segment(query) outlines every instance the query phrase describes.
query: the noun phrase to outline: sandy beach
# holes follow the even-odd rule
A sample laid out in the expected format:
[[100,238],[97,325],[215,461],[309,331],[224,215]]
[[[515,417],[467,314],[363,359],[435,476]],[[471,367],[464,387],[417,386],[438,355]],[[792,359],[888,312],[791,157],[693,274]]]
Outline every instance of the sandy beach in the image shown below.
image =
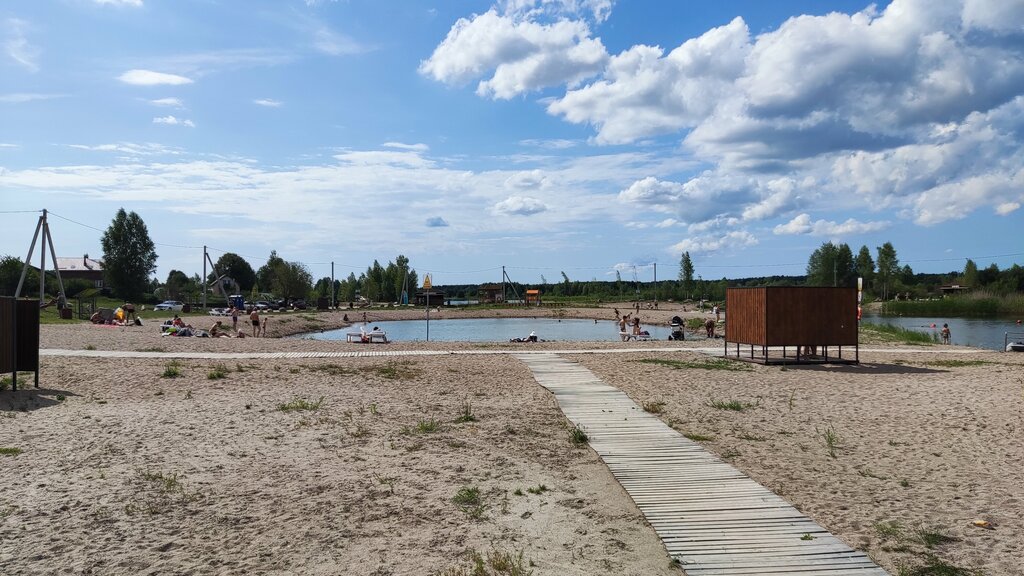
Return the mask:
[[[533,380],[530,370],[509,354],[451,354],[437,356],[318,359],[175,360],[45,356],[39,390],[0,391],[0,447],[21,449],[18,454],[0,454],[0,574],[470,574],[475,553],[499,565],[510,558],[535,574],[681,574],[631,501],[590,448],[574,446],[553,397]],[[662,419],[754,478],[891,572],[935,558],[991,576],[1019,574],[1024,561],[1024,504],[1021,500],[1024,357],[990,352],[958,354],[954,348],[885,345],[892,352],[864,352],[859,366],[769,367],[739,363],[740,371],[704,368],[706,355],[687,349],[708,344],[701,341],[641,343],[665,351],[624,354],[566,354],[641,403],[655,407]],[[509,349],[509,343],[397,343],[375,346],[276,337],[344,326],[343,313],[355,320],[361,311],[270,315],[269,338],[221,339],[161,338],[151,317],[143,327],[111,328],[83,324],[42,326],[41,346],[46,349],[228,352],[403,350],[495,351]],[[608,342],[531,344],[532,349],[621,349],[641,347],[609,338]],[[607,308],[539,310],[535,314],[612,320],[611,303]],[[422,310],[372,310],[369,321],[420,317]],[[646,322],[665,323],[681,310],[664,309],[641,312]],[[431,318],[518,313],[514,311],[444,311]],[[195,316],[186,319],[204,329],[213,320]],[[973,520],[988,520],[995,530],[976,527]],[[715,408],[734,400],[743,410]]]

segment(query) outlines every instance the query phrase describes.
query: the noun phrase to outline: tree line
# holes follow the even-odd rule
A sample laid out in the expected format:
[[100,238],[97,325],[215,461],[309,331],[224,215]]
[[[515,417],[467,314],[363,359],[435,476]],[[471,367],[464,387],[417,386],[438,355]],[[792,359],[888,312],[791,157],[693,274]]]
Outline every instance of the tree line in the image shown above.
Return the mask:
[[[548,301],[566,299],[589,301],[660,300],[724,300],[727,287],[793,285],[856,287],[857,278],[862,278],[866,299],[890,300],[896,295],[919,297],[934,295],[940,285],[958,284],[973,290],[1001,295],[1024,292],[1024,268],[1016,264],[1002,271],[995,263],[981,269],[969,258],[962,269],[942,274],[916,274],[908,264],[901,265],[895,248],[889,241],[876,248],[874,253],[864,244],[855,255],[846,243],[825,242],[810,255],[804,276],[775,276],[734,279],[704,280],[688,252],[681,253],[677,279],[657,282],[625,281],[617,270],[614,280],[573,280],[562,270],[560,280],[550,282],[542,275],[539,283],[511,283],[509,292],[524,295],[527,289],[539,289]],[[404,290],[411,298],[420,281],[408,258],[401,255],[383,265],[376,260],[363,272],[332,281],[328,276],[315,280],[302,262],[287,261],[272,250],[265,263],[256,269],[240,255],[228,252],[220,256],[206,280],[210,290],[215,292],[218,278],[227,294],[242,294],[254,300],[262,296],[293,300],[337,297],[338,302],[353,302],[361,298],[375,302],[401,302]],[[113,296],[138,303],[168,299],[198,302],[202,296],[203,278],[172,269],[163,282],[152,276],[158,257],[144,221],[135,213],[121,208],[101,236],[105,285]],[[0,295],[13,295],[22,271],[22,261],[14,256],[0,257]],[[480,284],[435,286],[450,298],[476,299],[479,295]],[[92,285],[82,280],[71,280],[65,283],[65,292],[70,298]],[[25,286],[38,285],[37,271],[30,268]],[[56,294],[56,282],[46,282],[51,294]]]

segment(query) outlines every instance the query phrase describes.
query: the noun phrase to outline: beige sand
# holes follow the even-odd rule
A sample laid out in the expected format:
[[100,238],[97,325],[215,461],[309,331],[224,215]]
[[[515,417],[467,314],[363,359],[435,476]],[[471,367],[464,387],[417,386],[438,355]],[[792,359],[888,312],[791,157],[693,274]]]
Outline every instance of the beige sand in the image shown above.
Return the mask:
[[[165,574],[428,574],[469,564],[469,552],[521,551],[536,574],[678,574],[650,528],[592,451],[570,446],[561,413],[520,362],[507,355],[180,363],[180,378],[160,378],[169,361],[44,357],[41,391],[0,392],[0,447],[21,447],[20,455],[0,457],[0,574]],[[667,347],[666,352],[619,355],[570,355],[641,402],[664,401],[664,419],[683,431],[715,437],[705,444],[891,571],[927,551],[912,538],[917,528],[935,529],[960,539],[929,551],[946,560],[993,575],[1019,574],[1024,560],[1021,448],[1022,357],[1008,354],[948,355],[955,360],[982,359],[995,364],[948,368],[923,364],[948,358],[940,354],[866,354],[860,367],[783,368],[754,366],[746,373],[635,363],[640,358],[704,361],[670,342],[609,342],[531,345],[531,349]],[[161,338],[152,322],[143,327],[108,328],[85,325],[43,326],[42,346],[69,349],[195,351],[498,349],[509,344],[400,343],[374,346],[293,339],[223,339]],[[342,326],[341,313],[271,315],[269,331],[275,335]],[[612,319],[607,308],[538,311],[542,314]],[[482,507],[460,506],[452,500],[461,487],[479,488]],[[277,408],[296,399],[322,399],[318,410],[284,412]],[[710,399],[758,404],[742,413],[710,408]],[[419,316],[423,311],[370,311],[370,321]],[[881,538],[875,524],[897,521],[905,536]],[[823,432],[830,425],[841,439],[834,459],[824,445]],[[645,320],[667,322],[677,309],[641,312]],[[468,401],[477,421],[454,422]],[[977,517],[997,524],[993,532],[970,525]],[[434,420],[440,425],[435,432],[417,432],[417,424]],[[206,377],[220,363],[229,373],[221,380]],[[444,310],[441,318],[487,314]],[[549,490],[533,495],[526,489],[544,484]],[[193,324],[204,328],[211,319],[194,317]]]

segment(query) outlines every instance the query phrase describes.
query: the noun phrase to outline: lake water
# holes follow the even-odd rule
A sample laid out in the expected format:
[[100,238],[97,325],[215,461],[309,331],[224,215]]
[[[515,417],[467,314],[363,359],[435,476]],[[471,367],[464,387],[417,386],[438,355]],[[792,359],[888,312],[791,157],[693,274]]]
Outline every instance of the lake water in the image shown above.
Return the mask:
[[[429,341],[490,342],[506,342],[514,338],[526,338],[533,330],[539,339],[550,341],[619,341],[618,324],[612,321],[602,320],[596,323],[592,320],[539,318],[481,318],[477,319],[453,319],[431,320],[429,324]],[[409,321],[377,322],[368,325],[368,329],[377,325],[388,334],[388,338],[395,341],[424,341],[427,336],[427,323],[423,320]],[[301,337],[321,340],[346,340],[346,333],[360,331],[357,325],[348,328],[304,335]],[[651,333],[653,339],[666,340],[672,329],[667,326],[646,326],[642,327]]]
[[864,314],[864,321],[879,324],[890,324],[930,334],[938,335],[944,322],[948,324],[951,332],[951,340],[953,344],[1000,350],[1004,349],[1004,334],[1007,332],[1020,334],[1024,333],[1024,326],[1015,324],[1016,319],[1000,318],[949,318],[927,317],[885,316]]

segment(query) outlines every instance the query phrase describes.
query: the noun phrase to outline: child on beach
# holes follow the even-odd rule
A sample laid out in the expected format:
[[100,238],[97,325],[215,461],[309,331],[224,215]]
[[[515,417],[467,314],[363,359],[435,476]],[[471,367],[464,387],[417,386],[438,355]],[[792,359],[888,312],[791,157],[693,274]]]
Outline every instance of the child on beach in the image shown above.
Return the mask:
[[946,344],[946,345],[950,344],[951,331],[950,330],[947,323],[944,323],[942,328],[940,332],[941,336],[942,344]]
[[268,321],[268,317],[264,317],[262,321],[262,325],[260,335],[260,337],[266,337],[266,333]]

